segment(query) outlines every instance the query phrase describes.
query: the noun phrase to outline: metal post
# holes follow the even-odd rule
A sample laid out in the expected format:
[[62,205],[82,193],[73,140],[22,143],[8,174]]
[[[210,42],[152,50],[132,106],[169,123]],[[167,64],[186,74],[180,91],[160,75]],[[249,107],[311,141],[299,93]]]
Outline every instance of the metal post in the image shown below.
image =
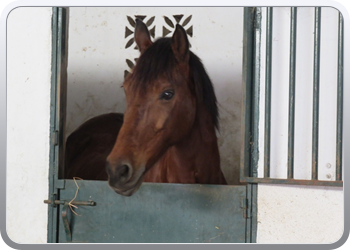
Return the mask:
[[259,157],[259,146],[258,142],[259,132],[259,106],[260,84],[260,74],[261,54],[260,50],[261,46],[261,7],[257,7],[255,10],[255,20],[254,25],[255,29],[254,32],[254,66],[253,71],[254,69],[253,78],[254,76],[253,83],[253,92],[252,107],[253,111],[252,122],[252,154],[251,177],[257,177],[257,169]]
[[296,46],[297,12],[297,8],[292,6],[291,11],[291,15],[290,38],[290,61],[289,84],[289,109],[288,132],[288,178],[294,178],[294,142],[295,120],[295,79],[296,57]]
[[272,47],[273,13],[273,7],[267,7],[266,28],[267,26],[266,37],[266,58],[265,89],[265,122],[264,145],[264,177],[266,178],[270,177],[270,153],[271,145],[270,147],[271,135],[271,83],[272,61]]
[[318,142],[319,128],[319,83],[320,61],[320,42],[321,34],[320,36],[321,28],[321,8],[316,6],[315,11],[314,37],[314,67],[313,78],[314,76],[313,83],[313,126],[312,131],[313,129],[312,136],[312,179],[317,181],[318,177],[318,146],[319,140]]
[[243,69],[242,67],[243,75],[242,100],[242,122],[241,126],[242,130],[242,140],[240,168],[240,180],[244,180],[245,177],[250,176],[251,160],[251,146],[252,112],[252,96],[253,74],[253,61],[254,29],[254,13],[255,8],[251,7],[245,7],[244,10],[243,45]]
[[343,120],[343,66],[343,16],[339,11],[338,42],[338,72],[337,85],[338,83],[337,90],[337,130],[336,135],[337,133],[336,142],[336,180],[342,180],[342,148],[343,126],[342,127]]

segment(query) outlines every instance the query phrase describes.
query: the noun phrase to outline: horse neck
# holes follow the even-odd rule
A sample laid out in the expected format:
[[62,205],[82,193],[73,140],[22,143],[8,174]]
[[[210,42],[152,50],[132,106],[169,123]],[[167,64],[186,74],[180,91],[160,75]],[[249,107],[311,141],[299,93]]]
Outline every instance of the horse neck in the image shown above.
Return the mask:
[[192,156],[195,155],[199,158],[202,158],[202,156],[198,149],[206,149],[211,150],[214,152],[218,152],[217,138],[214,125],[211,116],[204,105],[199,105],[196,112],[196,117],[192,128],[188,136],[174,146],[181,154]]
[[215,183],[221,183],[222,174],[220,168],[220,159],[215,128],[211,116],[204,105],[198,105],[193,128],[187,137],[167,150],[165,159],[167,167],[167,175],[168,179],[173,177],[179,179],[179,182]]

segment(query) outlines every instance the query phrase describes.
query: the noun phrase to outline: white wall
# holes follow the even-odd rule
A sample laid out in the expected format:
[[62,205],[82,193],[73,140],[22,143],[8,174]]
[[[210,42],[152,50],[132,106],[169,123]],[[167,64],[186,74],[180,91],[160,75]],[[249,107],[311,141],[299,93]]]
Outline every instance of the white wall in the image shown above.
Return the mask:
[[258,216],[257,243],[266,243],[293,244],[300,243],[309,244],[313,243],[322,244],[328,244],[333,243],[339,240],[343,234],[344,224],[344,200],[342,188],[336,187],[320,187],[260,184],[258,184]]
[[51,49],[51,8],[30,7],[25,9],[21,7],[13,10],[9,13],[7,23],[7,147],[6,227],[8,236],[16,243],[45,243],[47,238],[47,206],[42,201],[48,197],[49,142],[50,106]]

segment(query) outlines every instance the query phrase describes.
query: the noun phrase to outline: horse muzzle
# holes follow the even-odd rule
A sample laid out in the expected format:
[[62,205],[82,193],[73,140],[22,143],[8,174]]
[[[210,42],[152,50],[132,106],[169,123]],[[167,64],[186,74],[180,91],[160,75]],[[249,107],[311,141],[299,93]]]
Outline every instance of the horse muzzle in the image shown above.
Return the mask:
[[111,188],[118,194],[126,196],[130,196],[136,192],[142,183],[143,181],[144,168],[134,172],[132,167],[128,164],[118,164],[113,166],[107,162],[106,168],[108,176],[108,183]]

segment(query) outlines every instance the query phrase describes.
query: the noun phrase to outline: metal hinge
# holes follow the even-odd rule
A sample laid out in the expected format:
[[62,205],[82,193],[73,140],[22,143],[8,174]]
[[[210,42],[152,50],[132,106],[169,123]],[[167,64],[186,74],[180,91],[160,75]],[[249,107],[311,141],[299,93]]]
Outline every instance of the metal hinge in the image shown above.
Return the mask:
[[57,144],[58,146],[58,131],[57,130],[53,132],[52,135],[52,144],[56,146]]
[[246,218],[250,218],[252,217],[251,212],[251,201],[250,203],[249,199],[245,198],[241,198],[241,207],[243,211],[243,218],[248,219]]

